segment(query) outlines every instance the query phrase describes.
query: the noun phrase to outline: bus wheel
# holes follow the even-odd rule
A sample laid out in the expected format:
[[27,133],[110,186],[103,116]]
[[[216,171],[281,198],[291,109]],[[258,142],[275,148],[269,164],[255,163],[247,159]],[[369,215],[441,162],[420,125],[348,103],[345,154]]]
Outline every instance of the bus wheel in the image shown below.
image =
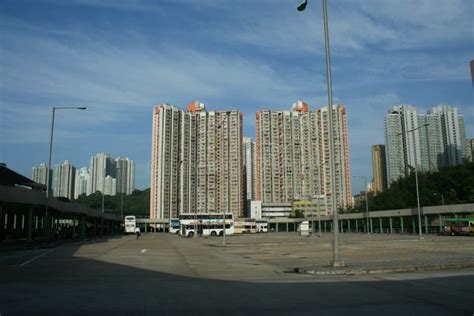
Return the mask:
[[246,233],[249,234],[250,234],[250,230],[247,230]]
[[215,237],[216,235],[217,237],[217,233],[214,231],[212,231],[211,234],[211,236]]
[[222,230],[219,234],[219,236],[223,236],[223,232]]
[[179,230],[178,229],[175,233],[175,234],[179,234]]
[[189,232],[188,235],[188,237],[193,237],[194,236],[194,232]]

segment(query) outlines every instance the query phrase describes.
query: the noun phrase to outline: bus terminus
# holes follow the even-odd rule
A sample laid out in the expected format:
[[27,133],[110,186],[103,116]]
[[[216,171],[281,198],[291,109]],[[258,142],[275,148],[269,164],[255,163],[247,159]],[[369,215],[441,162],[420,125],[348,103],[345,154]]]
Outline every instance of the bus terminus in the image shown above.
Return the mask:
[[132,215],[128,215],[130,216],[125,216],[125,220],[124,224],[125,230],[125,234],[133,234],[135,233],[136,223],[136,217]]
[[[223,213],[199,213],[195,214],[191,213],[179,215],[180,226],[180,230],[179,235],[187,237],[192,237],[196,234],[202,236],[223,236]],[[226,231],[226,235],[234,235],[234,221],[233,214],[227,213],[225,216]]]

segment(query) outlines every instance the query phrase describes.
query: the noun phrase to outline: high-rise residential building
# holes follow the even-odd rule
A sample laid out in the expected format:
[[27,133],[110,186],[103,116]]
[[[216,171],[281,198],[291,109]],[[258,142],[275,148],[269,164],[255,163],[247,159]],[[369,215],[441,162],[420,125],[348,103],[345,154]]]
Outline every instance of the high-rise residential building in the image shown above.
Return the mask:
[[386,149],[387,179],[388,185],[403,175],[408,173],[409,167],[421,166],[421,144],[420,127],[424,122],[419,120],[418,111],[416,107],[409,105],[399,105],[391,108],[385,118],[385,141]]
[[163,219],[177,217],[180,213],[232,212],[237,217],[242,216],[244,204],[243,195],[242,127],[242,114],[237,111],[214,111],[206,112],[203,104],[196,101],[190,104],[187,111],[171,105],[165,104],[156,106],[153,111],[153,128],[152,143],[150,217]]
[[385,137],[387,172],[387,182],[388,186],[399,177],[409,173],[415,167],[421,171],[435,171],[442,166],[451,166],[461,163],[467,157],[464,117],[458,114],[456,108],[444,105],[431,108],[426,115],[420,113],[416,107],[411,105],[398,105],[392,107],[388,112],[385,118]]
[[117,183],[116,178],[114,178],[109,175],[107,175],[104,180],[104,189],[103,194],[106,195],[115,196],[117,192]]
[[115,159],[116,172],[116,181],[117,185],[116,190],[117,193],[122,193],[128,195],[132,193],[135,188],[135,165],[133,161],[128,158],[123,157],[119,157]]
[[250,201],[255,200],[255,167],[256,169],[255,162],[255,143],[251,138],[247,137],[243,137],[243,157],[244,173],[245,189],[246,207],[245,205],[246,211],[246,216],[250,216]]
[[379,145],[372,145],[371,149],[372,157],[373,182],[372,187],[372,191],[376,194],[382,192],[384,192],[387,188],[386,162],[385,145]]
[[[256,199],[262,201],[262,205],[271,204],[280,206],[287,203],[291,203],[295,200],[310,199],[314,197],[325,196],[326,211],[329,215],[333,210],[331,195],[330,154],[328,135],[328,106],[310,112],[306,103],[299,101],[293,105],[292,111],[284,111],[262,110],[256,113]],[[339,104],[333,108],[333,126],[335,147],[336,201],[338,208],[344,208],[351,205],[350,174],[349,163],[347,121],[345,108]]]
[[165,104],[160,106],[156,106],[153,111],[153,121],[152,144],[150,199],[150,218],[164,219],[175,218],[178,216],[178,172],[180,163],[179,150],[179,138],[181,110],[174,106]]
[[54,197],[63,197],[72,200],[74,196],[74,189],[76,169],[67,159],[63,164],[56,165],[55,170],[55,182]]
[[[42,184],[47,185],[48,173],[48,166],[44,163],[39,164],[41,165],[32,168],[32,180],[38,183]],[[52,190],[52,174],[53,176],[52,170],[49,170],[49,190]]]
[[76,170],[75,182],[74,197],[76,200],[81,194],[90,195],[92,192],[91,173],[87,167],[83,167],[80,169]]
[[108,155],[104,153],[99,153],[91,158],[90,162],[91,178],[91,185],[92,193],[99,191],[104,193],[105,187],[105,178],[108,176],[115,178],[116,174],[116,168],[114,159]]
[[[464,116],[458,114],[457,108],[447,105],[438,105],[440,106],[432,107],[427,114],[438,118],[437,122],[441,132],[441,136],[439,141],[442,145],[440,158],[443,166],[452,166],[460,164],[466,160],[468,153],[466,146],[466,134],[464,120]],[[428,137],[433,138],[431,134]]]

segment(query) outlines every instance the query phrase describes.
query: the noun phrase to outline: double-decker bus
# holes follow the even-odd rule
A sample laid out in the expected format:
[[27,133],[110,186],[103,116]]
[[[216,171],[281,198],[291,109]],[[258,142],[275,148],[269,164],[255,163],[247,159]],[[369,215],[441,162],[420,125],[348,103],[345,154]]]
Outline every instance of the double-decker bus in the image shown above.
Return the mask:
[[250,219],[246,218],[244,219],[236,219],[234,225],[234,233],[237,234],[246,234],[255,233],[257,232],[257,228],[255,219]]
[[136,217],[132,215],[128,215],[130,216],[125,216],[124,226],[125,234],[133,234],[135,233],[136,223]]
[[176,234],[178,234],[180,230],[180,220],[176,218],[172,218],[171,220],[170,218],[169,229],[169,233]]
[[441,234],[454,236],[455,235],[474,235],[474,217],[468,217],[464,218],[455,218],[445,219],[444,222],[444,228]]
[[[196,214],[183,214],[179,215],[180,226],[180,230],[179,235],[186,237],[192,237],[196,234],[202,236],[223,236],[223,213],[198,213]],[[234,235],[234,221],[233,214],[227,213],[225,217],[226,230],[225,231],[226,235]]]

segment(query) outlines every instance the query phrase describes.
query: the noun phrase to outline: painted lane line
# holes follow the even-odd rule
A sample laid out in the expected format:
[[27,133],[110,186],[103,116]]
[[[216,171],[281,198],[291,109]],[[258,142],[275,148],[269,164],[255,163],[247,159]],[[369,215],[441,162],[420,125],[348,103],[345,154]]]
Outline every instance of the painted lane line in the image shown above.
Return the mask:
[[56,249],[54,247],[53,249],[49,249],[51,250],[45,252],[26,261],[19,265],[20,266],[24,266],[40,258],[41,257],[46,255]]
[[146,249],[142,249],[141,252],[142,254],[146,252],[148,250]]

